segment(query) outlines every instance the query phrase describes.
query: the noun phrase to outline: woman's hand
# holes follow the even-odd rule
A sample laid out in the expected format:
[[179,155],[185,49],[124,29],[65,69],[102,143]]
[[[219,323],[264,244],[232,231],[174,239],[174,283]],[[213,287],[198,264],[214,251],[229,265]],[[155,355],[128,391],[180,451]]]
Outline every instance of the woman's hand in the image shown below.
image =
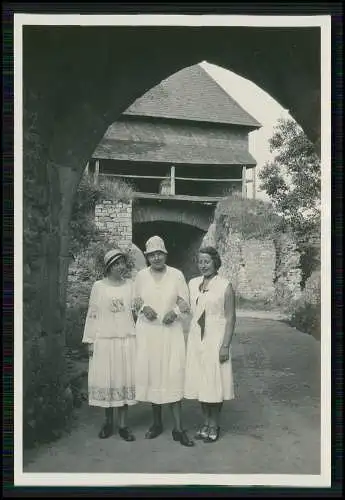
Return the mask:
[[229,360],[229,346],[223,346],[223,344],[220,348],[219,355],[219,360],[221,364]]
[[155,310],[149,306],[144,306],[143,310],[142,308],[142,313],[144,314],[145,318],[151,321],[155,320],[157,318],[157,314]]
[[170,311],[166,313],[163,319],[163,324],[168,325],[172,323],[176,320],[177,316],[177,315],[174,311]]
[[178,306],[181,313],[184,314],[189,314],[190,312],[190,308],[188,304],[183,298],[179,297],[178,296],[177,302],[177,306]]
[[89,358],[93,357],[94,349],[94,345],[91,343],[89,343],[88,346],[88,352]]

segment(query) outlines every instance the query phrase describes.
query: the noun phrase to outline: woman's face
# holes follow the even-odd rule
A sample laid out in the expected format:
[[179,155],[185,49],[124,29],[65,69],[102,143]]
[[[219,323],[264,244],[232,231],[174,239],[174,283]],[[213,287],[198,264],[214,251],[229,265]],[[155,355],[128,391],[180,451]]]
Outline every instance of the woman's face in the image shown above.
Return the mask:
[[125,273],[126,269],[126,264],[125,259],[122,255],[111,265],[108,271],[108,276],[114,279],[119,279],[123,277]]
[[207,277],[213,275],[216,271],[214,263],[212,258],[209,254],[203,253],[199,253],[198,258],[198,265],[199,269],[203,276]]
[[155,270],[162,270],[164,267],[166,262],[166,258],[167,258],[165,253],[160,251],[150,253],[147,257],[147,258],[151,267]]

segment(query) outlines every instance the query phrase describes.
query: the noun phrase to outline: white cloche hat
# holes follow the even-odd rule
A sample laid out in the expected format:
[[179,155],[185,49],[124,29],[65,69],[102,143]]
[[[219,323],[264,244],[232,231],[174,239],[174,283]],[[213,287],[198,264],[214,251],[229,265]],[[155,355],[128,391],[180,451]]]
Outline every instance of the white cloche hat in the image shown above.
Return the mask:
[[158,236],[153,236],[147,240],[146,245],[145,255],[158,251],[162,252],[166,254],[168,253],[165,246],[164,242],[162,238]]

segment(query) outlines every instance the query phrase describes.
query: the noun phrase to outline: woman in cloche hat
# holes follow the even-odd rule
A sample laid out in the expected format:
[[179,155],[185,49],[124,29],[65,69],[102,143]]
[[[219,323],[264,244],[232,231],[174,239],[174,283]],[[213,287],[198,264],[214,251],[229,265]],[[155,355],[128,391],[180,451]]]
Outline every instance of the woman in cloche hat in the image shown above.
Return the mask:
[[138,315],[136,326],[137,349],[136,374],[136,400],[152,403],[153,417],[153,424],[147,432],[145,437],[149,439],[155,438],[163,432],[162,417],[161,413],[163,404],[170,403],[174,420],[173,439],[185,446],[193,446],[193,442],[189,438],[182,426],[181,417],[181,402],[184,391],[184,378],[186,351],[183,331],[180,314],[189,312],[189,296],[188,289],[183,273],[172,267],[166,265],[167,253],[164,242],[159,236],[153,236],[147,241],[145,254],[150,267],[142,269],[136,276],[134,287],[134,295],[137,307]]
[[89,405],[105,408],[105,421],[99,433],[100,438],[107,438],[113,434],[113,408],[118,408],[119,435],[126,441],[134,441],[135,438],[127,425],[127,418],[128,406],[135,404],[135,329],[135,325],[132,313],[132,281],[125,278],[127,269],[126,256],[120,249],[113,249],[106,253],[104,260],[104,278],[95,282],[91,291],[83,338],[83,343],[87,343],[89,348],[89,368],[88,383]]

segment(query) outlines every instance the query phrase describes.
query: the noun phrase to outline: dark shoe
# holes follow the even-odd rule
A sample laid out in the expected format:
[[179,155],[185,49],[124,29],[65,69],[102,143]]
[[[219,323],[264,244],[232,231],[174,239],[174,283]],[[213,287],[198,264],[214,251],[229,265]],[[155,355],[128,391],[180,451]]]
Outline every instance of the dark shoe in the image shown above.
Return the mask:
[[185,446],[190,447],[194,446],[194,442],[189,438],[186,431],[185,430],[181,431],[173,430],[172,433],[173,440],[176,441],[180,442],[181,445]]
[[113,434],[113,425],[110,423],[104,423],[98,435],[100,439],[105,439],[109,437]]
[[217,427],[209,427],[209,429],[208,436],[204,439],[204,443],[212,443],[216,442],[219,438],[220,432],[220,428],[219,426]]
[[197,432],[195,436],[195,439],[198,440],[203,440],[207,438],[208,437],[209,427],[208,425],[202,425]]
[[135,437],[130,430],[126,427],[124,428],[119,428],[119,430],[118,432],[122,439],[123,439],[128,442],[130,442],[135,441]]
[[148,431],[146,432],[145,437],[147,439],[153,439],[159,436],[163,431],[163,427],[160,425],[152,425],[154,426],[150,427]]

